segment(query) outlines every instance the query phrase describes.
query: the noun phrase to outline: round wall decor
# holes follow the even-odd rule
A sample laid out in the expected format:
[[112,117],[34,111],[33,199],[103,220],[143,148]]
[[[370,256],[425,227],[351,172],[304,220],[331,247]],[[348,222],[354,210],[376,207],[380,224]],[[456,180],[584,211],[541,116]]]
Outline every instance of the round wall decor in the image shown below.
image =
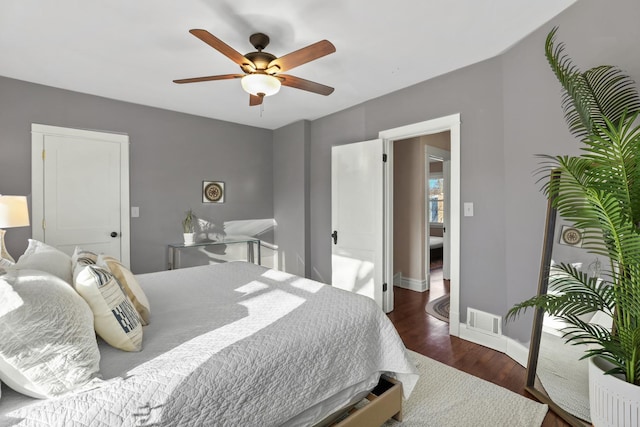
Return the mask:
[[562,228],[561,239],[562,243],[570,245],[577,246],[581,245],[582,238],[582,234],[580,230],[576,228],[572,227],[566,227],[566,226]]
[[203,203],[224,203],[224,183],[215,181],[203,181]]

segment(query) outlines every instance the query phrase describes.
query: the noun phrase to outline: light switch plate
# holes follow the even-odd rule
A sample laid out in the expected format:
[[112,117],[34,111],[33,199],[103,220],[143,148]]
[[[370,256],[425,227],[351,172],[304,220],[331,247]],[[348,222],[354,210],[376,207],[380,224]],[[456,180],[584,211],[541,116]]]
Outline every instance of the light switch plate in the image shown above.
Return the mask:
[[470,217],[474,216],[474,209],[473,202],[464,202],[464,216],[466,217]]
[[131,207],[131,217],[134,218],[138,218],[140,214],[139,213],[139,207]]

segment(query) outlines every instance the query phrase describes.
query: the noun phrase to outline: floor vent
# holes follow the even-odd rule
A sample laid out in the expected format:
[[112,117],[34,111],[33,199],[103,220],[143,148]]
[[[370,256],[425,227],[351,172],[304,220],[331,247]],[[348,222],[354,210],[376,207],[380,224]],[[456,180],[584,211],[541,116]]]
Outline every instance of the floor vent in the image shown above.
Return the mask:
[[502,323],[502,317],[498,316],[468,307],[467,310],[467,326],[471,329],[493,335],[502,335],[501,327]]

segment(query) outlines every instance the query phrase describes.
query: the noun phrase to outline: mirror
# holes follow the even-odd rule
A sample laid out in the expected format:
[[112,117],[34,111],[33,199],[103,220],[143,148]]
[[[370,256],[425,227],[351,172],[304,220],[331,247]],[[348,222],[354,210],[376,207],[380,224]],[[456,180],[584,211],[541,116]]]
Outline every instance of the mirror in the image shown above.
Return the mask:
[[[566,344],[561,331],[565,325],[556,318],[547,315],[539,309],[535,311],[530,347],[525,389],[543,403],[547,403],[552,410],[572,426],[590,426],[589,404],[588,359],[579,360],[584,353],[584,345],[572,345]],[[571,263],[575,267],[591,274],[599,274],[599,260],[581,247],[581,234],[574,235],[576,230],[559,218],[553,204],[553,200],[548,200],[538,290],[539,295],[554,291],[549,287],[550,277],[559,272],[552,267],[556,263]],[[559,179],[554,174],[551,179]]]

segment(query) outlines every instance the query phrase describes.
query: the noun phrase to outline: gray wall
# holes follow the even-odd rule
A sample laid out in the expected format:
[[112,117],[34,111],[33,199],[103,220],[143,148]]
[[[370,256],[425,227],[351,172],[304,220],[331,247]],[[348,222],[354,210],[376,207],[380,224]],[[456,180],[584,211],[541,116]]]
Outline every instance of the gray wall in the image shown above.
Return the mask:
[[472,300],[474,307],[494,313],[501,313],[505,306],[504,193],[504,174],[502,114],[502,70],[500,60],[494,59],[437,78],[365,103],[345,111],[311,122],[311,230],[313,278],[324,281],[331,281],[330,238],[330,146],[376,138],[379,131],[457,113],[461,114],[461,181],[462,201],[474,201],[476,216],[469,218],[463,217],[461,223],[462,246],[461,305],[465,308]]
[[[611,13],[612,4],[595,0],[582,0],[501,56],[384,96],[311,122],[311,247],[312,278],[327,282],[331,280],[330,244],[330,146],[376,138],[379,131],[457,113],[461,113],[461,200],[475,202],[475,217],[461,217],[461,270],[460,285],[462,322],[468,306],[503,316],[513,304],[536,294],[546,203],[534,172],[538,166],[537,153],[569,154],[578,152],[578,144],[567,131],[560,105],[560,87],[544,58],[544,43],[547,32],[555,25],[560,26],[559,39],[567,43],[567,51],[582,69],[601,64],[613,63],[628,71],[637,81],[640,76],[640,51],[637,47],[640,34],[640,4],[632,0],[615,0],[615,14]],[[504,330],[509,337],[525,342],[529,341],[531,314],[505,325]]]
[[[224,221],[273,218],[273,158],[272,131],[111,100],[0,77],[0,194],[31,194],[30,142],[31,123],[35,123],[127,133],[130,138],[130,205],[140,207],[140,217],[131,219],[131,266],[135,274],[166,269],[167,261],[166,244],[182,241],[181,219],[187,209],[192,208],[196,215],[221,227]],[[225,183],[225,204],[202,204],[201,199],[202,180],[219,180]],[[30,228],[7,230],[7,243],[9,251],[17,257],[26,249],[26,239],[30,237]]]
[[274,233],[274,239],[278,246],[278,267],[284,271],[302,276],[308,276],[310,265],[308,261],[309,244],[307,223],[309,215],[309,171],[308,167],[310,139],[309,135],[310,123],[306,121],[300,121],[273,131],[273,158],[274,218],[277,224]]
[[[553,26],[559,26],[557,40],[566,42],[566,52],[582,70],[602,64],[613,64],[623,69],[638,82],[640,78],[640,51],[637,44],[640,39],[640,3],[634,0],[617,0],[613,2],[603,2],[595,0],[581,0],[555,19],[502,56],[503,67],[504,103],[505,222],[506,256],[506,308],[535,293],[542,245],[542,235],[546,204],[533,172],[539,164],[534,154],[579,154],[580,143],[568,132],[561,108],[561,88],[547,64],[543,49],[546,36]],[[530,322],[520,321],[506,326],[509,336],[525,341],[529,340]],[[570,258],[594,259],[575,248]]]

